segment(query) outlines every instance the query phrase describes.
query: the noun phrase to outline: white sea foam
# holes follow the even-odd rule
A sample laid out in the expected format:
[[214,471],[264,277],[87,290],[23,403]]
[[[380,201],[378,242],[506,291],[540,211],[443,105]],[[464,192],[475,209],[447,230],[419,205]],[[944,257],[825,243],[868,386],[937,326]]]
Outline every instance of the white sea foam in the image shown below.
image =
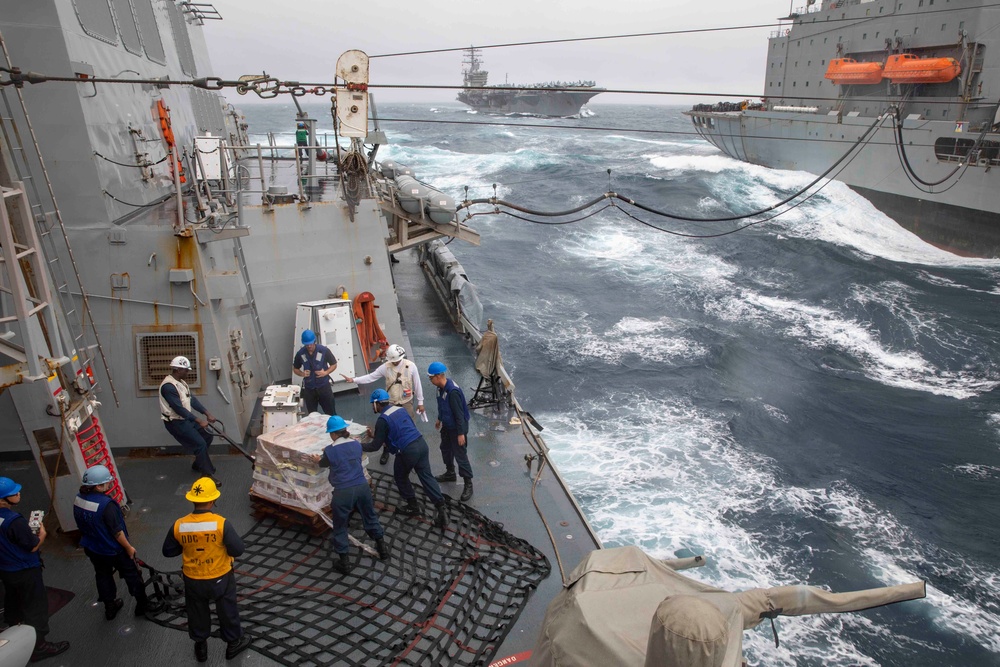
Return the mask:
[[[729,590],[782,585],[799,579],[787,566],[796,561],[797,548],[789,535],[789,546],[760,545],[775,538],[755,535],[727,518],[731,513],[754,512],[781,487],[767,459],[743,451],[733,440],[722,415],[709,415],[681,402],[663,403],[639,392],[627,398],[612,396],[582,406],[579,415],[541,415],[547,427],[546,440],[560,469],[587,506],[589,518],[606,545],[637,544],[656,557],[671,557],[676,549],[686,548],[707,555],[708,566],[686,574],[693,578]],[[836,615],[781,620],[782,648],[772,646],[769,625],[743,635],[752,662],[773,665],[796,665],[800,659],[828,665],[877,665],[853,644],[854,632],[844,631],[857,621]]]
[[726,296],[714,303],[706,303],[706,310],[721,318],[757,322],[765,326],[781,328],[787,334],[814,348],[832,347],[849,354],[862,364],[864,375],[886,385],[960,398],[968,398],[991,390],[1000,384],[1000,379],[985,375],[982,369],[947,370],[936,367],[912,349],[895,350],[881,342],[876,332],[870,324],[845,317],[830,309],[783,298],[763,295],[749,289],[742,289],[739,294]]

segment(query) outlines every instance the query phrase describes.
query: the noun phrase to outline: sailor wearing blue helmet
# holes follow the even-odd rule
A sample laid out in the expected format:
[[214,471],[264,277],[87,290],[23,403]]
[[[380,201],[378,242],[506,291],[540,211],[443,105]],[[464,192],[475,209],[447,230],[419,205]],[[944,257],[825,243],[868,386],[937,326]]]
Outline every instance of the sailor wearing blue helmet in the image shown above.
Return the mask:
[[316,412],[318,405],[326,415],[336,415],[335,399],[329,375],[337,369],[337,361],[330,349],[318,343],[316,335],[312,330],[306,329],[301,335],[302,348],[298,350],[293,361],[293,373],[303,378],[301,395],[305,402],[308,413]]
[[470,415],[463,391],[455,382],[447,377],[447,367],[442,363],[437,361],[430,364],[427,371],[431,382],[438,390],[437,402],[438,408],[438,418],[434,426],[441,431],[441,441],[440,448],[446,469],[444,473],[435,478],[440,482],[456,482],[455,463],[457,459],[459,472],[464,482],[464,487],[460,498],[461,502],[469,500],[473,494],[473,474],[468,456],[467,437]]
[[371,395],[372,410],[378,415],[374,429],[368,428],[373,439],[369,446],[384,446],[395,455],[394,466],[394,477],[397,488],[407,505],[396,509],[398,513],[411,516],[421,514],[415,491],[409,477],[411,471],[416,470],[420,482],[425,492],[435,506],[435,525],[443,530],[446,524],[444,498],[431,470],[428,446],[409,414],[403,407],[391,404],[391,397],[385,390],[377,389]]
[[359,441],[350,437],[345,420],[338,415],[328,417],[326,429],[332,442],[324,448],[323,454],[314,456],[320,467],[329,468],[329,481],[333,489],[331,508],[333,530],[331,539],[338,558],[333,567],[344,575],[353,570],[349,556],[348,524],[351,513],[355,510],[360,514],[365,531],[375,543],[380,560],[388,560],[390,556],[384,541],[384,530],[375,511],[373,497],[364,473],[362,459],[364,451],[377,451],[380,446],[362,445]]
[[79,494],[74,501],[73,515],[82,536],[80,543],[94,568],[99,602],[104,603],[106,620],[113,620],[123,606],[123,600],[117,597],[117,588],[114,576],[116,570],[136,602],[134,614],[140,616],[161,611],[164,605],[162,600],[149,601],[136,562],[136,549],[130,544],[128,532],[120,505],[108,493],[115,482],[110,471],[105,465],[94,465],[84,472]]
[[35,629],[35,646],[29,661],[34,662],[58,655],[69,649],[69,642],[49,642],[44,639],[49,630],[48,598],[42,574],[42,567],[39,551],[47,536],[44,525],[39,525],[37,535],[33,533],[26,519],[12,508],[20,502],[21,485],[6,477],[0,477],[0,576],[4,589],[4,622],[11,627],[22,623]]

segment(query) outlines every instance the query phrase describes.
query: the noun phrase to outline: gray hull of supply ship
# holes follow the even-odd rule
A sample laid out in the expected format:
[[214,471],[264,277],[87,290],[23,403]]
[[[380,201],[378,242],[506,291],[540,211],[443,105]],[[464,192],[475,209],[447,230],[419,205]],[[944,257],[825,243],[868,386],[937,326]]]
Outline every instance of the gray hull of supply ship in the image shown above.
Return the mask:
[[[378,331],[390,341],[402,343],[420,368],[440,357],[470,394],[480,380],[467,344],[484,327],[473,289],[458,262],[444,262],[442,277],[428,279],[413,259],[413,250],[442,237],[478,243],[478,235],[457,221],[454,201],[405,174],[374,169],[376,148],[361,152],[368,133],[368,93],[337,89],[342,162],[323,162],[313,120],[303,117],[311,137],[302,157],[295,146],[250,146],[243,117],[203,80],[193,85],[170,85],[207,74],[208,62],[200,24],[213,18],[205,6],[135,0],[113,12],[107,4],[52,0],[0,11],[0,184],[3,192],[0,300],[1,453],[8,461],[4,472],[24,485],[24,509],[55,507],[45,548],[46,584],[62,589],[69,607],[51,618],[52,638],[71,640],[69,661],[81,663],[112,642],[116,661],[173,665],[190,657],[191,645],[181,632],[183,610],[174,563],[158,556],[166,526],[191,508],[177,491],[194,481],[188,457],[158,457],[179,448],[162,426],[156,390],[173,356],[190,357],[192,391],[228,429],[229,436],[252,447],[264,388],[290,377],[298,304],[367,294],[379,308]],[[322,539],[303,542],[301,532],[250,516],[251,466],[228,448],[212,446],[230,520],[260,545],[260,560],[248,558],[238,577],[287,580],[281,615],[271,595],[245,608],[245,628],[261,638],[247,664],[366,663],[377,653],[379,662],[477,664],[530,649],[547,602],[563,585],[550,566],[569,569],[600,544],[560,478],[548,462],[539,429],[521,420],[512,380],[500,366],[488,384],[495,399],[473,416],[470,439],[480,512],[451,500],[449,531],[428,534],[429,521],[393,518],[394,492],[387,467],[373,475],[384,483],[380,500],[395,557],[388,569],[356,556],[368,576],[343,581],[331,572]],[[128,509],[131,538],[156,575],[169,608],[150,623],[104,624],[68,620],[88,617],[96,594],[89,566],[74,543],[71,506],[84,468],[105,462],[116,477],[115,497]],[[366,595],[390,580],[401,615],[388,608],[369,619],[365,648],[338,641],[355,631],[347,620],[372,607]],[[345,620],[317,633],[326,643],[274,634],[303,622],[302,608],[320,603],[325,617]],[[352,331],[353,364],[345,360],[337,371],[358,376],[381,363]],[[357,393],[339,391],[338,413],[363,424],[371,419],[370,405]],[[367,79],[367,57],[352,51],[337,76],[360,87]],[[486,580],[499,584],[503,600],[491,595],[488,614],[477,608]],[[492,565],[504,553],[522,564],[498,579]],[[30,70],[71,81],[15,78]],[[427,440],[434,445],[432,425],[421,425]],[[267,83],[249,81],[247,88],[262,91]],[[307,559],[310,582],[298,578]]]
[[481,69],[482,62],[479,49],[466,49],[463,73],[463,89],[456,98],[478,112],[493,114],[518,114],[553,117],[566,117],[579,115],[583,106],[591,99],[604,91],[592,81],[565,83],[560,82],[521,86],[488,86],[488,71]]
[[[903,226],[930,243],[960,255],[1000,257],[1000,172],[1000,141],[997,92],[1000,88],[1000,54],[994,33],[977,31],[1000,20],[998,9],[984,1],[965,2],[942,13],[932,5],[908,7],[902,15],[887,2],[847,3],[825,0],[808,11],[788,17],[789,25],[769,38],[765,90],[762,104],[698,105],[688,113],[698,133],[732,158],[769,167],[824,174],[860,140],[856,155],[831,173]],[[945,76],[934,70],[942,65],[952,67]],[[870,126],[879,127],[866,138]]]

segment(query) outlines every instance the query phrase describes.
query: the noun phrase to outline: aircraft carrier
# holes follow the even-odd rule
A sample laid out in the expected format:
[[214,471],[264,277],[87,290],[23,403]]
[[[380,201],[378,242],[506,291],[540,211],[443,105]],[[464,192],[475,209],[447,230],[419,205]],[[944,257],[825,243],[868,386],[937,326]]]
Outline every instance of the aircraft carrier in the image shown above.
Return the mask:
[[526,85],[488,85],[488,72],[482,69],[481,50],[472,47],[465,52],[463,72],[463,89],[456,98],[478,112],[501,115],[514,114],[553,117],[567,117],[579,115],[583,106],[593,97],[604,91],[592,81],[582,81],[569,83],[555,82]]
[[1000,8],[985,0],[955,0],[951,2],[876,0],[822,0],[791,12],[768,40],[765,87],[761,102],[700,104],[688,112],[698,133],[732,158],[768,167],[825,174],[844,182],[901,225],[932,244],[963,256],[1000,257],[1000,172],[992,169],[1000,165],[1000,54],[994,27],[1000,19]]

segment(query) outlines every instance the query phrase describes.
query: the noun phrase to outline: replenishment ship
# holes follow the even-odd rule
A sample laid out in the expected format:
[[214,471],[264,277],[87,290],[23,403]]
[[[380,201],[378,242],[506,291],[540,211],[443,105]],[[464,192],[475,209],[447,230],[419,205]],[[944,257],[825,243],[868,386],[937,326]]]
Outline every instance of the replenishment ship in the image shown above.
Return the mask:
[[1000,257],[1000,173],[992,170],[1000,164],[1000,58],[994,26],[1000,18],[1000,9],[985,0],[940,1],[926,0],[822,0],[791,12],[768,40],[765,87],[761,102],[701,104],[687,112],[699,134],[735,159],[774,168],[813,172],[841,180],[901,225],[933,244],[963,256]]

